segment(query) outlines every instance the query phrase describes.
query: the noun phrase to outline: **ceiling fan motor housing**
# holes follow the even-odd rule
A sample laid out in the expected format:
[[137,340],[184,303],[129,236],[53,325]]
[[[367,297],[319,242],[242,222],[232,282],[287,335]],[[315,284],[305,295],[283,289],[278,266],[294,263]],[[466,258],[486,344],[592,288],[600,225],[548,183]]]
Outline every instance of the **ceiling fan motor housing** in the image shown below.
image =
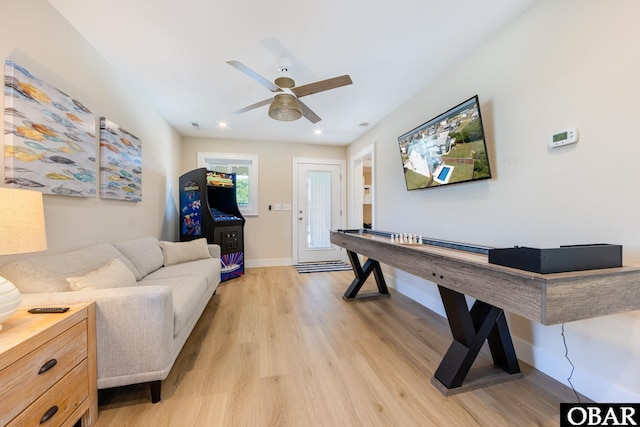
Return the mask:
[[289,89],[295,87],[295,83],[294,80],[288,77],[279,77],[275,79],[274,83],[281,88],[287,88]]

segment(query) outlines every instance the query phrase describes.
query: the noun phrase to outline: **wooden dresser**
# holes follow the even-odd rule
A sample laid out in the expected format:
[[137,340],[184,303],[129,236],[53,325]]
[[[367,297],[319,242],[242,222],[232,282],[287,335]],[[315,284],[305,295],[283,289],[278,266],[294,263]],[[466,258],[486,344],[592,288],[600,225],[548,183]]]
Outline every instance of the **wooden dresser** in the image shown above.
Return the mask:
[[83,427],[94,425],[98,418],[97,401],[97,382],[95,320],[95,303],[69,305],[70,310],[62,314],[32,314],[21,308],[9,319],[4,322],[0,331],[0,426],[73,426],[81,418]]

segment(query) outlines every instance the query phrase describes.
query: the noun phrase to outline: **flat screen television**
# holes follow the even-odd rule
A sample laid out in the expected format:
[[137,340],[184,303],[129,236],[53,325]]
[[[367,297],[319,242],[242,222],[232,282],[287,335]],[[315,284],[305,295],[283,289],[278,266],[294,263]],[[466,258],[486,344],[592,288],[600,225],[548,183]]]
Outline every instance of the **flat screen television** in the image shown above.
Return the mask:
[[478,98],[476,95],[399,137],[398,139],[407,190],[423,189],[491,178],[491,174]]

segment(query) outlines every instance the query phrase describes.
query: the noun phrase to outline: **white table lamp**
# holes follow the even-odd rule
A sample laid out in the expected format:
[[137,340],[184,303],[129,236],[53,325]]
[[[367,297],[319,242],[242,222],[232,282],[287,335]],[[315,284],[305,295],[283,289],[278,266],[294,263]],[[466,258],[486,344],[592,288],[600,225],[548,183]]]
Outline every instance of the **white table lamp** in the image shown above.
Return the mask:
[[[0,188],[0,255],[8,255],[40,251],[47,249],[43,202],[42,193],[27,190],[7,188]],[[2,322],[14,314],[20,304],[21,298],[19,292],[11,282],[0,276],[0,330],[2,326]]]

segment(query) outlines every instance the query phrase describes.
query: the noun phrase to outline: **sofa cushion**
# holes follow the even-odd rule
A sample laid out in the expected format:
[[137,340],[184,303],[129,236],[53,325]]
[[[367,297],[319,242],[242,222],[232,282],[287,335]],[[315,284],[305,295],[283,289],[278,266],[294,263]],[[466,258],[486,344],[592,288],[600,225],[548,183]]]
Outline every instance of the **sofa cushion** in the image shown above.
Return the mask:
[[134,274],[137,280],[140,280],[147,275],[163,266],[164,259],[162,250],[156,237],[149,236],[141,238],[119,242],[113,244],[131,263],[135,268]]
[[147,281],[154,280],[176,278],[197,274],[205,276],[208,284],[217,283],[220,281],[220,261],[216,258],[208,258],[206,259],[202,259],[164,267],[150,274],[143,279],[142,284],[146,284]]
[[67,280],[70,284],[71,289],[76,291],[94,289],[103,289],[123,287],[136,286],[137,282],[132,271],[121,261],[114,256],[111,261],[97,269],[88,273],[83,276],[68,277]]
[[20,259],[3,266],[0,270],[0,275],[14,283],[21,293],[59,292],[72,290],[66,279],[73,276],[81,276],[102,266],[116,256],[133,271],[135,269],[119,251],[112,244],[98,244],[78,250],[57,254],[39,256]]
[[175,242],[161,241],[160,244],[162,248],[164,257],[164,266],[169,266],[195,260],[210,258],[211,256],[207,244],[206,237],[186,242]]
[[182,330],[185,325],[190,323],[189,321],[195,316],[199,317],[201,313],[197,310],[202,301],[203,296],[206,295],[208,285],[205,276],[181,276],[183,277],[165,278],[158,280],[145,279],[140,285],[157,285],[166,286],[171,289],[173,302],[174,316],[174,325],[173,337],[177,336]]

